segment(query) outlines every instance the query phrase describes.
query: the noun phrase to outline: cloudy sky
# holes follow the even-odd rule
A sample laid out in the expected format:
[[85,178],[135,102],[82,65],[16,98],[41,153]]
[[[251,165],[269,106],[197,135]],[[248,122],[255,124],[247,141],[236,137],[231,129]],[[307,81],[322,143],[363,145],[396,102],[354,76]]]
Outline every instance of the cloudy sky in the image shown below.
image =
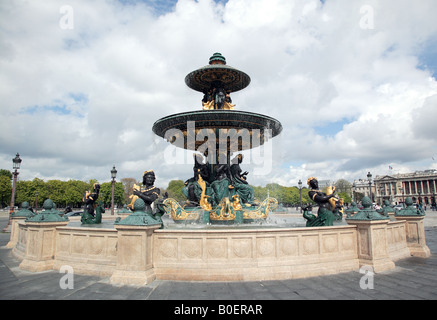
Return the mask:
[[128,177],[140,179],[145,170],[153,169],[157,177],[156,185],[165,187],[171,179],[189,179],[192,173],[191,153],[174,162],[175,148],[152,133],[154,121],[171,114],[201,109],[202,94],[185,86],[184,78],[190,72],[206,65],[213,52],[223,53],[228,64],[245,72],[252,78],[248,88],[231,95],[236,109],[264,114],[282,121],[283,132],[258,151],[264,161],[256,162],[250,153],[241,167],[249,172],[248,181],[256,186],[274,182],[291,186],[312,176],[328,180],[364,178],[369,170],[373,176],[437,168],[437,22],[435,15],[437,4],[436,0],[227,0],[177,0],[167,1],[145,0],[56,0],[32,1],[0,1],[0,168],[12,170],[12,159],[18,151],[22,160],[19,178],[23,180],[42,179],[69,179],[110,181],[110,171],[115,163],[118,179]]

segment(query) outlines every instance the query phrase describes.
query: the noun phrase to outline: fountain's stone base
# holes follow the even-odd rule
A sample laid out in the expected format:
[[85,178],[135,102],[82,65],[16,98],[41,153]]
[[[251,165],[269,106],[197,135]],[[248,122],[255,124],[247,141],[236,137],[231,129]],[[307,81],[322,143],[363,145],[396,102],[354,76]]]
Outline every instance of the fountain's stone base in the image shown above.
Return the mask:
[[17,242],[11,252],[21,260],[20,269],[36,272],[47,270],[58,270],[65,266],[71,266],[75,273],[110,277],[111,283],[118,284],[144,285],[156,279],[165,280],[210,281],[253,281],[287,279],[317,276],[357,270],[364,265],[373,267],[375,272],[393,269],[395,261],[414,255],[429,257],[424,237],[424,227],[418,217],[413,223],[406,220],[390,221],[386,220],[375,223],[356,221],[352,224],[329,227],[299,228],[264,228],[260,227],[240,228],[232,228],[221,226],[211,229],[158,229],[159,226],[133,226],[113,225],[113,217],[111,221],[106,219],[101,226],[80,226],[79,222],[61,223],[33,223],[22,221],[16,222]]

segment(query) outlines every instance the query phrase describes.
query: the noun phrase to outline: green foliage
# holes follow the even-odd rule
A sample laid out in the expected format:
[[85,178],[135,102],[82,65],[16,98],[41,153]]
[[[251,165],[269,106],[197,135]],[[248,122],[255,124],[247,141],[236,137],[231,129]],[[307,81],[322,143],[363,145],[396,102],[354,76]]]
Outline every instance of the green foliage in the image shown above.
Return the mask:
[[[86,191],[92,191],[93,184],[99,182],[93,178],[87,182],[76,180],[61,181],[59,180],[50,180],[46,182],[39,178],[35,178],[31,181],[17,181],[16,190],[16,204],[19,205],[25,201],[29,202],[30,206],[34,207],[38,204],[38,209],[42,207],[44,201],[49,198],[56,204],[59,209],[67,206],[78,208],[83,207],[83,201]],[[101,185],[100,198],[104,201],[105,205],[109,206],[111,202],[112,183],[108,182]],[[116,182],[114,190],[114,203],[120,206],[124,204],[124,188],[122,182]],[[0,175],[0,183],[3,181]],[[1,184],[0,186],[0,193],[1,191]]]
[[6,175],[0,175],[0,207],[3,208],[6,206],[10,205],[10,203],[12,192],[12,183],[10,178]]
[[4,169],[0,169],[0,176],[5,176],[9,178],[9,180],[12,180],[12,173],[8,170]]
[[[112,192],[112,182],[105,182],[107,183],[102,183],[100,189],[99,199],[103,201],[104,205],[104,206],[109,208],[111,204]],[[114,207],[118,206],[122,206],[124,203],[124,187],[122,182],[115,182],[114,187]]]
[[[298,187],[288,187],[282,186],[276,183],[272,183],[265,186],[266,187],[253,186],[256,200],[262,201],[268,197],[272,197],[277,199],[279,203],[285,206],[296,206],[300,205],[300,191]],[[302,204],[312,203],[308,195],[308,188],[302,188]]]
[[162,193],[167,192],[168,192],[169,199],[170,198],[172,198],[178,201],[183,201],[187,200],[183,193],[182,192],[183,187],[185,187],[184,181],[180,180],[171,180],[166,190],[162,190]]

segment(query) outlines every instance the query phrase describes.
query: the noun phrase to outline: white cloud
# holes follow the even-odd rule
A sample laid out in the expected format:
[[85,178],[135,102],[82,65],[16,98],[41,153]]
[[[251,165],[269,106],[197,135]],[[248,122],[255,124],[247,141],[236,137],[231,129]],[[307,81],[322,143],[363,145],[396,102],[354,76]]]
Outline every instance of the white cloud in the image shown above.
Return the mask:
[[[66,30],[59,27],[61,4],[57,1],[32,2],[24,1],[1,2],[0,9],[0,108],[2,123],[0,127],[0,167],[8,169],[17,150],[23,158],[20,179],[44,178],[75,179],[109,181],[112,164],[116,165],[119,178],[132,177],[139,179],[145,170],[155,169],[158,184],[165,187],[170,179],[188,179],[192,173],[191,164],[169,165],[162,156],[168,144],[155,136],[151,129],[156,120],[174,113],[201,109],[201,94],[188,88],[183,81],[188,73],[207,64],[209,57],[215,52],[221,52],[227,59],[228,64],[249,74],[252,80],[250,87],[232,95],[236,109],[266,114],[281,120],[284,130],[274,143],[272,174],[249,177],[250,182],[261,185],[276,181],[286,184],[295,184],[311,175],[330,180],[361,178],[368,172],[385,174],[389,163],[402,171],[435,168],[432,156],[437,154],[434,125],[437,84],[430,71],[420,69],[420,56],[427,43],[437,38],[437,23],[434,17],[437,6],[434,0],[408,1],[362,1],[328,0],[323,4],[319,1],[289,0],[230,0],[225,3],[217,3],[211,0],[179,0],[173,10],[159,15],[145,2],[126,4],[119,1],[69,1],[74,14],[74,29]],[[365,5],[373,7],[374,29],[362,29],[360,8]],[[328,133],[322,130],[334,123],[339,124],[338,132]],[[253,164],[243,162],[243,169],[254,170]]]

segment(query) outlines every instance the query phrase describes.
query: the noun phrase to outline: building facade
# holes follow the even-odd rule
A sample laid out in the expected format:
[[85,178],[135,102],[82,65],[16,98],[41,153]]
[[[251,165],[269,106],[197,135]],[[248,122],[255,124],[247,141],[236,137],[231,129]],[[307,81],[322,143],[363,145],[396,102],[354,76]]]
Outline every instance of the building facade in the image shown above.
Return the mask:
[[362,197],[366,196],[370,198],[374,203],[375,199],[375,186],[373,183],[369,183],[369,181],[364,179],[359,179],[354,181],[352,186],[353,196],[353,201],[358,201]]
[[404,203],[407,197],[411,197],[415,203],[419,203],[423,205],[435,205],[436,201],[437,179],[437,170],[427,170],[423,171],[417,171],[413,173],[398,174],[381,176],[376,176],[374,180],[375,201],[381,204],[384,200],[388,200],[393,204]]

